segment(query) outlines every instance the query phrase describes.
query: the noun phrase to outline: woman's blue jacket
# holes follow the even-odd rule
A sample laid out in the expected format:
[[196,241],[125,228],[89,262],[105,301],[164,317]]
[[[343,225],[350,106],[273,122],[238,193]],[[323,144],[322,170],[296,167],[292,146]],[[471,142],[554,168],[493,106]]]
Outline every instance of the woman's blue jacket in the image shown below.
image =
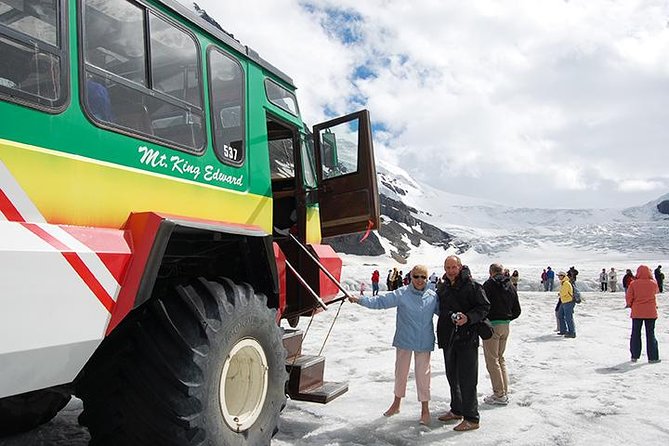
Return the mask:
[[433,316],[438,313],[437,293],[426,286],[423,290],[417,290],[412,283],[389,293],[370,297],[364,296],[359,300],[359,304],[371,309],[384,309],[397,307],[396,320],[396,329],[392,345],[398,348],[420,352],[433,351],[435,344],[435,333],[433,321]]

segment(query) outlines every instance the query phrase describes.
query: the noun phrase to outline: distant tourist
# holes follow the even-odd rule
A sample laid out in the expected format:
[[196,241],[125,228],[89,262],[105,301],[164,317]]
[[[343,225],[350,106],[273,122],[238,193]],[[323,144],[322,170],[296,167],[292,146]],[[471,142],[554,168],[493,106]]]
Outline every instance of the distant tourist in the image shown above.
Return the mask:
[[626,294],[630,283],[634,280],[634,276],[631,270],[632,269],[627,269],[625,274],[622,280],[623,287]]
[[433,318],[437,311],[437,297],[436,292],[426,287],[428,270],[424,265],[416,265],[411,271],[412,282],[407,286],[385,294],[372,297],[360,297],[350,296],[350,301],[372,309],[386,309],[396,307],[397,311],[395,333],[392,345],[396,348],[394,401],[383,416],[390,417],[400,412],[401,399],[405,396],[412,355],[414,358],[414,368],[418,398],[421,403],[421,412],[420,423],[426,425],[430,424],[430,414],[429,409],[431,374],[430,357],[435,345],[435,334]]
[[387,285],[387,290],[389,291],[393,291],[394,289],[394,274],[397,270],[394,268],[389,270],[386,283]]
[[[483,285],[487,297],[490,302],[490,310],[487,316],[493,326],[493,336],[489,339],[483,341],[483,348],[486,365],[491,381],[493,394],[484,398],[485,404],[498,405],[507,405],[509,400],[508,395],[509,382],[504,355],[510,332],[510,321],[514,320],[521,314],[521,310],[516,289],[502,274],[502,264],[492,264],[489,268],[490,277]],[[517,276],[517,271],[513,273]]]
[[600,287],[602,292],[606,292],[607,291],[608,279],[608,275],[605,268],[602,268],[602,271],[599,276],[600,282]]
[[630,343],[631,361],[636,362],[640,358],[642,346],[641,335],[641,326],[645,324],[646,342],[646,349],[649,363],[656,363],[660,362],[659,356],[658,343],[654,332],[656,320],[658,316],[656,294],[659,290],[657,283],[653,280],[650,267],[642,265],[638,267],[635,280],[630,283],[626,296],[627,307],[631,308],[632,328]]
[[363,281],[361,281],[359,287],[360,295],[361,297],[364,296],[364,293],[366,289],[366,283]]
[[517,290],[519,279],[519,274],[517,270],[514,270],[510,278],[511,285]]
[[553,270],[552,270],[550,266],[548,266],[547,269],[547,291],[553,291],[554,287],[554,280],[555,274]]
[[394,290],[401,288],[403,285],[403,272],[400,270],[395,277],[394,282]]
[[547,274],[546,269],[543,269],[543,271],[541,275],[541,284],[544,290],[544,292],[548,291],[548,287]]
[[571,266],[569,270],[567,272],[567,277],[572,281],[570,282],[575,282],[577,279],[578,273],[579,273],[577,269],[573,266]]
[[611,292],[616,292],[617,282],[617,272],[616,272],[614,267],[611,267],[611,268],[608,274],[609,284],[609,288]]
[[378,295],[379,289],[379,284],[380,274],[378,270],[374,270],[371,277],[372,287],[372,294],[373,296]]
[[560,281],[560,288],[559,292],[560,300],[559,312],[558,316],[560,325],[559,335],[563,335],[567,338],[575,338],[576,334],[573,314],[575,303],[573,296],[573,288],[570,279],[563,271],[558,273],[558,278]]
[[437,285],[439,281],[439,276],[434,272],[433,271],[429,278],[429,282],[428,285],[430,288],[431,289],[436,290]]
[[658,285],[659,291],[661,293],[663,293],[664,274],[661,270],[662,266],[658,264],[658,266],[654,271],[654,273],[655,279]]

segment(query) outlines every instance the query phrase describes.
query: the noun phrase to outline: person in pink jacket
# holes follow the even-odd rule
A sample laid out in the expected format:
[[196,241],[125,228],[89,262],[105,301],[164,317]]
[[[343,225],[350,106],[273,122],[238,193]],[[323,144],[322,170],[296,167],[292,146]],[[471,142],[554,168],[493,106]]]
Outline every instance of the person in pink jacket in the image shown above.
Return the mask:
[[656,319],[658,318],[656,295],[659,291],[658,286],[652,275],[651,269],[645,265],[638,266],[636,277],[630,284],[626,293],[626,299],[627,307],[631,308],[632,330],[630,341],[631,361],[635,362],[640,358],[642,345],[641,340],[641,328],[645,323],[646,343],[646,348],[649,363],[656,363],[660,362],[659,356],[658,343],[654,332]]

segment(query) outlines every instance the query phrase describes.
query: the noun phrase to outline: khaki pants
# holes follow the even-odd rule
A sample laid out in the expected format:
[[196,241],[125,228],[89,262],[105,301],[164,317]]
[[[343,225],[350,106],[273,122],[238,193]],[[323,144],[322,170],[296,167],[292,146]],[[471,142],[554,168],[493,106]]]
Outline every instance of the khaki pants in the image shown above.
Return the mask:
[[508,377],[505,362],[504,354],[510,330],[509,324],[493,325],[494,331],[493,336],[487,340],[483,340],[483,348],[486,365],[491,381],[493,391],[495,396],[500,397],[506,396],[508,392]]
[[414,355],[414,366],[417,392],[418,400],[422,402],[430,401],[430,394],[431,372],[430,360],[431,352],[414,352],[414,351],[396,348],[395,379],[395,396],[402,399],[405,395],[412,354]]

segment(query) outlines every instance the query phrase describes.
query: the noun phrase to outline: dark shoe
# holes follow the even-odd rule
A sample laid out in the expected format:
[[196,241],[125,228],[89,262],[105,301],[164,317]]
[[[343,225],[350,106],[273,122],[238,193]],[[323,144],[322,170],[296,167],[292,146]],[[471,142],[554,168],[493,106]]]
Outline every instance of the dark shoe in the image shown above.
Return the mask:
[[557,335],[563,336],[567,334],[566,332],[558,332]]
[[444,414],[438,417],[438,420],[443,422],[447,422],[455,420],[462,420],[463,416],[458,415],[454,414],[450,411],[449,411]]
[[659,359],[652,359],[654,360],[649,360],[648,363],[651,364],[659,363],[662,361]]
[[453,428],[454,431],[462,432],[465,431],[475,430],[479,428],[479,423],[472,422],[472,421],[465,420]]
[[638,360],[638,358],[631,358],[631,362],[634,363],[636,363]]
[[568,333],[564,335],[566,339],[567,338],[575,338],[576,336],[576,334],[574,333]]

